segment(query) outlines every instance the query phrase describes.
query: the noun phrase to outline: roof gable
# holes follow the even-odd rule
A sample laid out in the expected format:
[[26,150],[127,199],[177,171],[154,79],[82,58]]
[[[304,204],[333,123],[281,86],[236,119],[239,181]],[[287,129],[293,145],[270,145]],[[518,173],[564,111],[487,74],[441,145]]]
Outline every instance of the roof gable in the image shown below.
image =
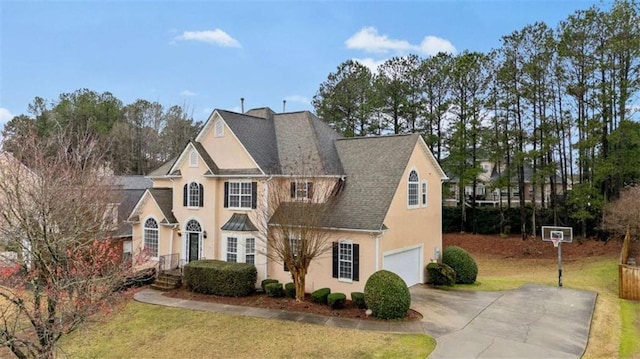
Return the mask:
[[170,188],[148,188],[142,195],[128,217],[128,221],[133,222],[139,221],[140,212],[145,203],[152,199],[164,217],[160,221],[161,224],[173,224],[178,223],[172,211],[173,197],[173,190]]

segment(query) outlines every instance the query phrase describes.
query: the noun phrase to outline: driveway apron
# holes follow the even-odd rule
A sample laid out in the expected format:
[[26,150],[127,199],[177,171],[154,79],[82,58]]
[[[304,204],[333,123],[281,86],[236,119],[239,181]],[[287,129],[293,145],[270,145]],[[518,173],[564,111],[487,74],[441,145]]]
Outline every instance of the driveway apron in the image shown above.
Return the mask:
[[423,285],[411,286],[412,308],[423,314],[422,324],[425,332],[437,339],[437,346],[429,358],[580,358],[586,349],[596,296],[595,292],[528,284],[515,290],[497,292],[450,291],[430,288]]

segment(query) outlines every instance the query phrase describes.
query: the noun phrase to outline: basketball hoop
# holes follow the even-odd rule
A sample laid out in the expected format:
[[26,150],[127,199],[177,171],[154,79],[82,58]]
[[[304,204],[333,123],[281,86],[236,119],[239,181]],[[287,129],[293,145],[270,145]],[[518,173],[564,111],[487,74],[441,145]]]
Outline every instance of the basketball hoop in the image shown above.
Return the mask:
[[550,241],[553,243],[554,247],[558,247],[560,242],[562,242],[562,239],[558,238],[552,238]]
[[564,242],[568,243],[572,242],[572,227],[566,227],[542,226],[542,240],[545,241],[552,242],[558,253],[558,287],[562,287],[562,257],[561,253],[562,247],[560,243]]

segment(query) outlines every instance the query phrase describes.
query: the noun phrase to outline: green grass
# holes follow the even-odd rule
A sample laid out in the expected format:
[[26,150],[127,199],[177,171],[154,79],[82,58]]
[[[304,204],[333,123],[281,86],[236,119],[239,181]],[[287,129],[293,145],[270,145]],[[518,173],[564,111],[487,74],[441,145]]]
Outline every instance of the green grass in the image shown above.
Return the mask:
[[317,325],[196,311],[131,302],[120,312],[114,315],[108,322],[92,325],[72,334],[61,342],[62,354],[72,358],[126,358],[133,357],[174,358],[188,357],[281,358],[339,357],[362,358],[425,358],[435,349],[435,341],[426,335],[394,334],[326,327]]
[[640,342],[638,339],[640,336],[640,302],[637,302],[622,300],[620,304],[620,314],[622,325],[622,329],[620,345],[620,353],[619,351],[620,358],[632,358],[640,356]]

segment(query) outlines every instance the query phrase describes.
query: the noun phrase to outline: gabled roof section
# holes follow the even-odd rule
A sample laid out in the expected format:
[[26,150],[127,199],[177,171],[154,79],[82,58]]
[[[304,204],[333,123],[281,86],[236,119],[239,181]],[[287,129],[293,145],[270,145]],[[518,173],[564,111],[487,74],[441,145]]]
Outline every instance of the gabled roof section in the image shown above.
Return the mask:
[[167,174],[176,175],[180,175],[180,171],[179,168],[182,164],[188,157],[191,150],[195,150],[203,161],[207,167],[210,173],[217,174],[220,170],[216,164],[204,148],[200,143],[193,140],[190,140],[188,144],[187,144],[180,155],[170,168]]
[[128,176],[115,176],[114,181],[114,185],[118,187],[123,190],[143,190],[152,187],[153,183],[152,180],[147,177],[138,175],[132,175]]
[[282,174],[327,175],[343,175],[344,173],[334,142],[341,137],[327,125],[308,111],[277,114],[274,117],[275,131]]
[[279,173],[279,164],[277,146],[273,120],[268,118],[264,118],[222,110],[216,110],[239,141],[260,169],[265,173]]
[[152,178],[164,177],[165,176],[169,174],[169,170],[171,169],[178,158],[179,157],[173,157],[162,165],[148,174],[147,177]]
[[173,196],[172,195],[172,188],[149,188],[141,196],[128,218],[128,221],[133,222],[140,220],[139,215],[140,207],[148,200],[152,198],[160,210],[163,216],[160,222],[162,224],[177,224],[178,222],[173,214],[172,209]]
[[347,177],[343,192],[329,221],[330,227],[377,231],[381,231],[386,228],[383,223],[394,195],[397,189],[412,153],[420,137],[417,133],[409,135],[400,135],[373,137],[362,137],[336,140],[336,149]]

